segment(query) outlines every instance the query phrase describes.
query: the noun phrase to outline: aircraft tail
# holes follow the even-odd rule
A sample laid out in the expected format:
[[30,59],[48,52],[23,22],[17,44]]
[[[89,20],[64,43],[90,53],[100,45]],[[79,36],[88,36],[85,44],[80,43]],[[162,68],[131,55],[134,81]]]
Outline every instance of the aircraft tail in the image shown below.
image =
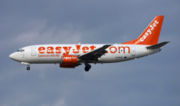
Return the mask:
[[163,22],[164,16],[156,16],[153,20],[144,31],[137,39],[123,43],[124,44],[130,44],[145,45],[154,45],[158,43],[160,33]]

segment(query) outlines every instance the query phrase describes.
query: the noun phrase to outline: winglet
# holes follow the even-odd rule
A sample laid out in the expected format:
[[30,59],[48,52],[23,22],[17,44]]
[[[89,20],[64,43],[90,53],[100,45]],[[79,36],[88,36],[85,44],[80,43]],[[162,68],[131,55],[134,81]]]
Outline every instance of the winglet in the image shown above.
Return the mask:
[[158,43],[160,33],[163,22],[164,16],[156,16],[153,20],[144,31],[137,39],[123,43],[124,44],[129,44],[144,45],[154,45]]

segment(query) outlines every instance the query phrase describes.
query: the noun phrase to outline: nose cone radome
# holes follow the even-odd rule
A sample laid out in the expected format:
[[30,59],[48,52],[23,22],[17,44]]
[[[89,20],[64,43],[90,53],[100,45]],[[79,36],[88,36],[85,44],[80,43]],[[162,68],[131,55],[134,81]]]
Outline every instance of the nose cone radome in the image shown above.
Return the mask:
[[10,54],[9,57],[10,58],[13,60],[18,61],[19,61],[19,57],[15,51],[14,53]]
[[14,53],[11,53],[9,56],[9,58],[13,59],[14,57]]

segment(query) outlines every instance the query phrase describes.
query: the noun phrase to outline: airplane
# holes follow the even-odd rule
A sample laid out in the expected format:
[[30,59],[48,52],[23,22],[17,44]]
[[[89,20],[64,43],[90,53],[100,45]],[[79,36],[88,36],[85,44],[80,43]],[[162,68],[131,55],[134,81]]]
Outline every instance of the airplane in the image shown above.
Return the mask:
[[106,63],[121,62],[131,60],[142,57],[150,55],[161,51],[161,47],[170,42],[166,41],[159,43],[158,42],[162,25],[163,24],[164,16],[160,15],[154,18],[147,27],[144,31],[137,39],[122,43],[118,44],[49,44],[33,45],[24,47],[19,49],[15,52],[9,55],[11,59],[21,63],[22,64],[26,65],[26,69],[30,71],[30,65],[33,64],[58,64],[62,68],[74,68],[82,64],[86,65],[84,69],[87,73],[90,69],[92,64],[102,63]]

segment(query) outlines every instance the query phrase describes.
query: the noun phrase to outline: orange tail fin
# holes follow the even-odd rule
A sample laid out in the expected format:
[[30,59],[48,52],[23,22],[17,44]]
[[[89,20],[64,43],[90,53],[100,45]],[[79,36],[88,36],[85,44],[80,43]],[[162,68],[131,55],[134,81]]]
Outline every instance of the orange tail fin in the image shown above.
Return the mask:
[[137,39],[123,43],[124,44],[130,44],[145,45],[153,45],[158,43],[160,33],[164,17],[165,16],[156,16],[146,29],[144,31]]

